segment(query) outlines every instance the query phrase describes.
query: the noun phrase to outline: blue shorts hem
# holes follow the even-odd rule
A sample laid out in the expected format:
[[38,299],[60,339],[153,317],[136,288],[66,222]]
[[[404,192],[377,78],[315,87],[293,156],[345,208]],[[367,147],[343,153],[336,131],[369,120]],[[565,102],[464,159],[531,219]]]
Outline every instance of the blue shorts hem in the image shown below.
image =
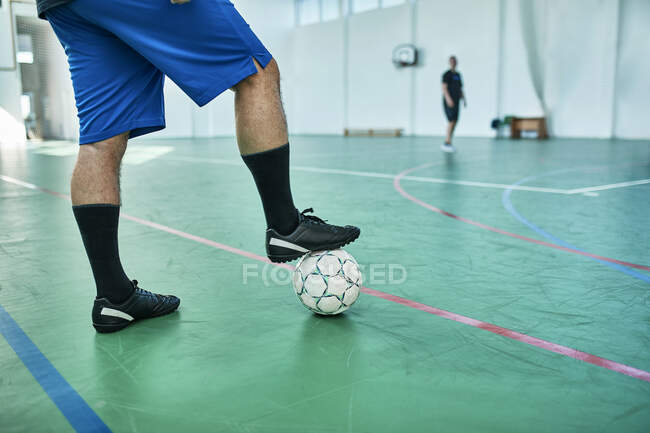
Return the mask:
[[165,121],[164,117],[157,117],[159,118],[145,119],[139,119],[124,123],[106,130],[90,134],[86,134],[80,135],[79,144],[81,145],[93,143],[107,139],[128,131],[130,131],[129,138],[134,138],[141,135],[161,130],[165,128]]
[[202,107],[218,96],[226,90],[231,88],[246,78],[258,72],[253,62],[252,58],[256,59],[262,68],[265,68],[272,59],[271,53],[251,54],[251,61],[247,67],[230,76],[230,77],[216,84],[204,92],[197,98],[192,98],[199,107]]

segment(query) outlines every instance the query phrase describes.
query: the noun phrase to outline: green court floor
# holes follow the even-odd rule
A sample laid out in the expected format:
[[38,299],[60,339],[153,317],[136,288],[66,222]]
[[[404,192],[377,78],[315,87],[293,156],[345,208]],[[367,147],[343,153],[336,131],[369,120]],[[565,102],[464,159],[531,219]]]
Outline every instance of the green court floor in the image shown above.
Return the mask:
[[442,154],[439,138],[359,138],[292,136],[292,182],[296,204],[334,223],[359,225],[363,235],[346,249],[363,265],[366,292],[348,312],[328,319],[312,315],[298,303],[284,271],[254,258],[264,255],[264,217],[251,176],[239,158],[233,138],[182,140],[133,140],[122,170],[123,212],[120,229],[120,250],[128,276],[140,280],[141,287],[178,295],[183,300],[178,314],[138,323],[117,334],[96,335],[89,318],[95,288],[68,201],[69,179],[77,145],[61,142],[0,145],[0,331],[0,433],[94,431],[133,432],[648,432],[650,421],[650,141],[555,139],[543,142],[465,138],[456,140],[458,154]]

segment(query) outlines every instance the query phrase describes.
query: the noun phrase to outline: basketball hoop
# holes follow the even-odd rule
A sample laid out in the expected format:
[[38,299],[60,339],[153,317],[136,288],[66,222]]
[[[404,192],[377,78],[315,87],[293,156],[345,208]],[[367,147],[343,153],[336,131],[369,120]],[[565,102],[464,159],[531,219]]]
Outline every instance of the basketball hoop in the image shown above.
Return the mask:
[[397,68],[408,67],[416,66],[418,59],[418,49],[412,44],[400,44],[393,50],[392,57],[392,62]]

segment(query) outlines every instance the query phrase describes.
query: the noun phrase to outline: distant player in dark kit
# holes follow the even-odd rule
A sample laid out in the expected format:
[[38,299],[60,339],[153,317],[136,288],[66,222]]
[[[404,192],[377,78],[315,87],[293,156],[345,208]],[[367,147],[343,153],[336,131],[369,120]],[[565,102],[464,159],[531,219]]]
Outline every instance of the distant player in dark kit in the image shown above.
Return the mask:
[[445,72],[442,77],[443,107],[448,121],[447,132],[445,142],[440,148],[446,152],[456,152],[452,144],[452,136],[458,121],[460,108],[459,103],[462,98],[466,108],[467,104],[463,90],[463,86],[461,74],[456,71],[457,60],[454,55],[449,58],[450,69]]
[[[289,147],[286,120],[281,101],[278,65],[229,0],[167,0],[147,1],[117,0],[37,0],[39,16],[48,20],[64,48],[68,59],[80,124],[79,152],[71,183],[72,206],[95,280],[97,293],[92,311],[92,322],[97,332],[111,332],[120,330],[137,320],[169,314],[178,308],[180,301],[176,296],[155,294],[138,287],[138,282],[127,277],[120,260],[118,249],[118,224],[120,205],[119,170],[128,139],[165,128],[163,89],[164,76],[170,77],[198,106],[203,106],[227,89],[235,91],[236,133],[240,154],[251,172],[260,196],[267,225],[265,242],[268,258],[274,262],[285,262],[298,258],[309,251],[337,249],[355,240],[361,232],[357,227],[332,225],[309,213],[311,209],[300,212],[294,207],[289,178]],[[204,198],[219,206],[217,196]]]

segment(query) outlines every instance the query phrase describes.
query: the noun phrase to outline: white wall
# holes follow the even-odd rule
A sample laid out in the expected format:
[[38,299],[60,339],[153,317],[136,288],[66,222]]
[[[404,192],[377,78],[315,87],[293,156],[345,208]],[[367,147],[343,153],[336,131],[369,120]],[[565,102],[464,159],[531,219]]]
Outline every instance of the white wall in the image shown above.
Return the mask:
[[[511,114],[526,116],[547,115],[552,134],[560,136],[650,138],[649,108],[650,88],[650,4],[648,0],[457,0],[420,0],[400,6],[354,14],[345,19],[294,28],[294,0],[274,0],[272,8],[265,0],[233,0],[236,6],[278,61],[281,69],[284,101],[291,133],[340,133],[344,127],[404,127],[408,132],[422,135],[443,134],[445,123],[441,108],[440,75],[446,68],[447,55],[454,53],[459,57],[459,68],[464,78],[469,107],[461,112],[458,135],[490,135],[489,122],[493,117]],[[234,135],[233,95],[228,91],[200,110],[172,83],[168,82],[165,91],[168,128],[151,137],[176,137]],[[21,128],[20,101],[20,75],[18,70],[0,70],[0,106],[5,116]],[[390,62],[391,49],[397,44],[412,41],[421,48],[421,63],[417,68],[396,70]],[[4,2],[0,12],[0,30],[9,27],[8,2]],[[6,60],[11,48],[9,39],[3,37],[0,41],[0,59]],[[35,8],[31,5],[15,3],[14,8]],[[8,122],[4,120],[0,128],[6,131]]]
[[293,72],[291,81],[283,80],[284,92],[289,92],[292,96],[291,104],[293,108],[289,113],[289,124],[293,133],[330,134],[340,134],[344,127],[345,96],[344,91],[344,59],[342,54],[344,50],[344,20],[336,20],[317,25],[297,27],[293,36],[293,50],[301,55],[293,57]]
[[11,43],[12,39],[12,29],[10,9],[10,4],[8,1],[4,1],[0,7],[0,41],[4,41],[0,46],[0,69],[4,70],[7,69],[13,69],[15,65],[15,62],[13,54],[13,47]]
[[619,44],[616,75],[615,102],[614,134],[619,137],[632,139],[637,138],[650,138],[650,132],[650,0],[623,0],[620,13]]
[[16,70],[2,70],[0,73],[0,143],[4,141],[23,141],[25,137],[25,130],[21,111],[20,100],[21,88],[20,73]]
[[552,134],[557,136],[606,138],[614,136],[625,138],[650,138],[650,123],[644,120],[650,116],[647,102],[650,97],[650,31],[650,2],[646,0],[575,0],[570,2],[559,0],[504,0],[505,32],[504,48],[501,63],[503,82],[500,102],[502,114],[537,115],[546,114]]
[[410,10],[408,5],[385,9],[378,9],[349,16],[348,63],[347,73],[348,85],[348,126],[355,128],[394,128],[401,127],[409,130],[409,120],[411,96],[410,88],[412,78],[410,69],[396,69],[391,62],[392,49],[398,44],[411,41],[410,24]]
[[[296,106],[308,108],[308,102],[300,101],[304,94],[321,104],[329,103],[343,88],[345,107],[325,110],[332,127],[319,124],[320,107],[311,119],[308,111],[301,110],[295,123],[289,118],[291,132],[307,133],[336,132],[340,130],[341,113],[349,113],[342,127],[406,127],[407,131],[422,135],[443,134],[445,125],[441,107],[440,80],[449,54],[457,54],[469,104],[468,109],[462,111],[457,133],[461,135],[492,135],[489,125],[491,118],[504,115],[533,116],[546,115],[553,135],[572,137],[601,137],[650,138],[649,108],[650,86],[650,0],[458,0],[451,2],[436,0],[419,0],[414,4],[354,14],[348,18],[348,34],[346,39],[344,20],[301,27],[296,30],[293,44],[294,64],[301,77],[290,84]],[[413,40],[421,50],[421,64],[413,70],[395,71],[390,63],[390,52],[393,46]],[[336,86],[332,81],[338,74],[348,61],[348,81]],[[416,20],[409,19],[409,8],[415,8]],[[311,74],[309,80],[301,76],[305,73]],[[342,38],[343,48],[336,54]]]
[[606,138],[612,136],[612,124],[614,100],[614,75],[616,63],[616,44],[618,25],[618,0],[581,0],[577,1],[549,0],[546,4],[546,25],[544,29],[545,46],[544,96],[551,132],[557,135],[572,137],[586,136]]
[[416,111],[415,133],[425,135],[439,135],[445,130],[446,122],[442,107],[441,84],[441,75],[449,68],[448,57],[452,54],[456,55],[459,61],[458,68],[463,77],[464,89],[468,102],[468,109],[461,109],[460,120],[458,124],[457,135],[486,135],[490,133],[490,122],[497,114],[497,97],[499,34],[499,0],[459,0],[441,3],[433,0],[422,0],[417,7],[417,32],[416,45],[423,50],[423,61],[416,71],[415,113]]
[[[229,135],[234,135],[234,100],[232,92],[227,91],[205,106],[200,108],[195,105],[172,81],[166,78],[165,89],[166,129],[146,136],[148,138]],[[291,34],[294,29],[294,0],[274,0],[271,8],[267,2],[260,0],[232,0],[237,9],[250,25],[252,29],[273,55],[280,67],[281,73],[284,81],[290,80],[293,72]],[[285,107],[288,113],[292,110],[290,91],[284,91]]]
[[78,139],[79,123],[72,84],[70,78],[69,67],[64,50],[60,43],[49,26],[44,21],[45,28],[49,30],[50,36],[45,42],[47,46],[46,51],[48,66],[48,88],[44,90],[46,95],[50,96],[47,100],[48,107],[45,107],[45,120],[47,124],[48,135],[73,140]]
[[[232,92],[227,91],[203,108],[198,107],[168,78],[165,84],[166,117],[167,129],[147,136],[152,138],[161,137],[176,137],[228,135],[234,135],[234,105]],[[294,0],[274,0],[272,8],[263,0],[234,0],[234,4],[279,63],[283,81],[290,81],[293,73],[291,34],[294,29]],[[20,106],[21,83],[20,78],[20,69],[0,70],[0,111],[1,130],[5,131],[11,127],[17,126],[20,130],[13,134],[24,138],[24,129]],[[51,114],[55,120],[63,116],[70,117],[70,122],[61,121],[60,133],[63,137],[72,138],[78,137],[75,103],[69,98],[71,87],[63,50],[59,46],[52,49],[59,49],[63,73],[51,78],[53,83],[57,82],[64,94],[63,100],[68,100],[68,107],[52,107]],[[3,37],[11,27],[10,23],[9,4],[7,0],[0,9],[0,61],[6,64],[13,55],[13,49],[10,42],[11,38]],[[13,3],[14,14],[36,16],[35,4]],[[291,86],[285,86],[284,96],[286,111],[292,112]]]
[[20,103],[20,96],[22,92],[21,85],[20,71],[13,61],[14,52],[12,32],[13,30],[12,18],[10,11],[9,2],[5,1],[0,8],[0,142],[6,141],[11,142],[24,140],[25,132]]
[[522,32],[520,0],[501,0],[500,29],[501,33],[500,40],[499,72],[498,77],[499,98],[497,102],[499,107],[498,113],[500,117],[514,113],[523,117],[536,117],[544,115],[540,100],[537,95],[531,74],[526,47]]
[[[489,121],[497,115],[497,81],[499,0],[463,0],[443,3],[432,0],[419,0],[414,11],[411,4],[353,14],[346,19],[299,27],[295,30],[293,43],[295,80],[284,85],[292,87],[295,106],[301,108],[288,120],[292,133],[340,133],[344,127],[359,128],[405,128],[406,132],[425,135],[438,134],[445,129],[445,119],[442,111],[441,76],[448,67],[448,55],[454,53],[459,57],[470,107],[462,113],[458,133],[470,135],[486,135],[490,133]],[[391,61],[392,50],[397,44],[413,42],[420,48],[420,65],[416,68],[396,69]],[[349,31],[345,36],[345,25]]]

